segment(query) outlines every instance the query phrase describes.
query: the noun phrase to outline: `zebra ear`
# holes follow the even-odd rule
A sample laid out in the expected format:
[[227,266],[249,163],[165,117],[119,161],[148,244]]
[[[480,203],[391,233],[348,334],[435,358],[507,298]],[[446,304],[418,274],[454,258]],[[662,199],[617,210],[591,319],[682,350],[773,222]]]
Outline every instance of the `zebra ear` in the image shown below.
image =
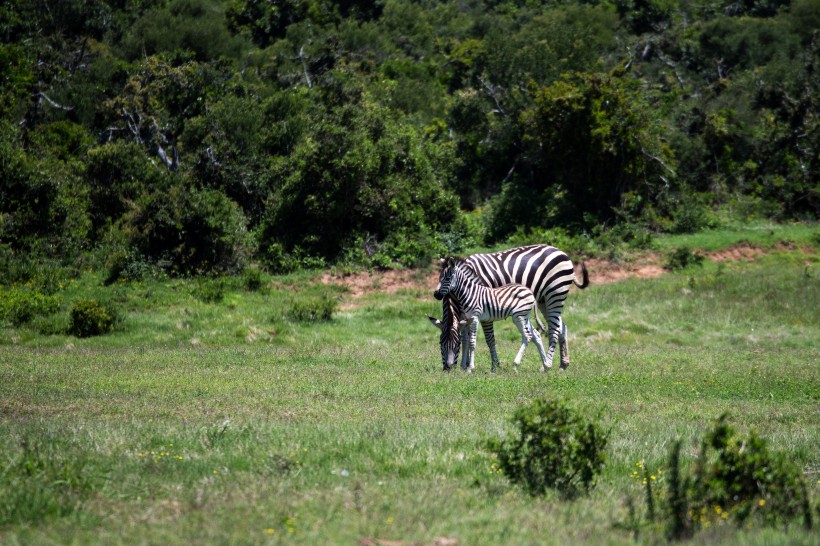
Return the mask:
[[448,268],[449,267],[454,267],[455,263],[455,259],[453,257],[449,257],[447,261]]
[[440,320],[434,317],[428,315],[427,317],[432,324],[440,330],[443,330],[444,325],[443,324]]

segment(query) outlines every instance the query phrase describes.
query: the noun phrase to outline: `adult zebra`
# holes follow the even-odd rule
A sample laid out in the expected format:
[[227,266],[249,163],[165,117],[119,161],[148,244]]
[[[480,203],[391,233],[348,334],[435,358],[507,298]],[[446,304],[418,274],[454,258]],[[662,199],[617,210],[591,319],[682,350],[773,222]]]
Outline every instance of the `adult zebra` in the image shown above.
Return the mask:
[[[531,325],[530,316],[537,303],[533,292],[528,288],[520,284],[510,284],[493,288],[485,286],[470,268],[461,260],[450,258],[446,266],[440,274],[439,291],[442,297],[452,293],[461,306],[459,326],[464,325],[470,327],[470,341],[467,350],[471,369],[473,367],[475,346],[475,328],[471,327],[475,322],[489,323],[511,317],[521,335],[522,344],[514,360],[516,370],[529,342],[534,341],[541,356],[543,368],[547,369],[547,357],[539,334]],[[495,372],[495,362],[492,371]]]
[[[569,365],[569,357],[566,328],[561,318],[564,303],[570,287],[573,284],[582,289],[590,285],[586,266],[581,262],[582,281],[578,282],[572,262],[563,251],[548,245],[530,245],[493,253],[473,254],[465,259],[465,265],[473,270],[479,279],[488,287],[496,287],[514,283],[521,284],[529,288],[535,295],[542,315],[547,317],[548,327],[543,326],[536,311],[536,321],[540,329],[548,335],[547,368],[551,367],[556,345],[560,346],[560,369],[566,369]],[[494,369],[498,363],[495,347],[492,323],[481,323],[490,350]],[[443,331],[441,338],[443,360],[445,353],[458,353],[458,344],[451,350],[452,340],[461,337],[460,333],[445,335]],[[462,356],[462,368],[473,370],[465,352]],[[442,327],[458,330],[458,323],[451,320]],[[434,296],[438,299],[443,298],[437,286]],[[445,301],[445,307],[453,304]],[[471,326],[474,331],[476,327],[474,322]]]

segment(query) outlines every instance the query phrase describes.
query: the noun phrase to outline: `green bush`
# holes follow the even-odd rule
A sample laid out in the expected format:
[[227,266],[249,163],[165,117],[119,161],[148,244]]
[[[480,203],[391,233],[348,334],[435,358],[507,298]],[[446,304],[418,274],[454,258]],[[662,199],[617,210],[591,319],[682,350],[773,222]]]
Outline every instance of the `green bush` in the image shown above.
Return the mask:
[[225,293],[227,289],[227,283],[224,277],[217,277],[213,278],[207,277],[202,278],[197,278],[192,293],[196,298],[206,303],[220,303],[224,298]]
[[287,274],[296,271],[300,266],[298,259],[293,254],[286,252],[281,244],[275,242],[271,243],[260,242],[259,247],[259,257],[266,267],[269,272],[276,274]]
[[241,281],[244,288],[249,291],[254,292],[262,291],[265,287],[265,281],[261,271],[258,269],[245,269],[242,274]]
[[69,333],[80,338],[102,335],[111,332],[120,320],[118,313],[110,306],[93,299],[75,300],[70,312],[70,320]]
[[672,222],[669,228],[670,232],[679,234],[684,233],[693,233],[707,229],[717,228],[719,224],[715,215],[707,205],[698,202],[697,199],[689,198],[686,202],[679,205],[671,214]]
[[106,265],[108,269],[108,274],[104,284],[108,285],[118,281],[139,281],[151,278],[163,277],[163,271],[157,264],[153,263],[138,252],[128,248],[113,251],[106,260]]
[[329,293],[325,293],[320,296],[308,296],[292,301],[288,317],[298,322],[309,322],[330,321],[338,306],[338,300]]
[[57,295],[47,295],[30,287],[20,287],[0,288],[0,321],[11,323],[14,327],[18,327],[29,322],[38,316],[48,315],[57,311],[61,303],[61,297]]
[[769,451],[768,442],[753,431],[745,436],[738,434],[727,422],[727,416],[723,414],[705,436],[691,472],[687,472],[681,461],[681,441],[674,444],[670,458],[665,511],[667,535],[674,540],[688,538],[698,529],[733,522],[741,526],[755,519],[766,525],[784,525],[801,515],[805,527],[810,529],[813,524],[809,498],[802,472],[781,454]]
[[232,272],[242,268],[250,249],[250,240],[246,230],[246,218],[237,205],[223,194],[212,190],[200,190],[190,187],[180,180],[166,191],[159,191],[146,196],[138,201],[136,207],[124,216],[121,227],[125,244],[134,255],[142,256],[164,267],[169,273],[183,274]]
[[518,429],[518,435],[502,441],[493,438],[488,444],[489,449],[498,457],[500,470],[512,481],[522,486],[532,495],[542,495],[549,489],[556,489],[564,498],[574,498],[594,487],[598,475],[603,467],[608,436],[594,421],[588,421],[562,402],[537,399],[532,403],[515,411],[512,421]]
[[679,247],[670,253],[664,266],[667,269],[675,271],[676,270],[682,270],[692,266],[701,266],[705,258],[703,255],[695,253],[688,247]]
[[[727,422],[727,416],[723,415],[716,422],[713,429],[707,433],[695,466],[692,484],[692,514],[702,523],[716,517],[731,518],[741,523],[754,516],[769,524],[779,524],[801,514],[810,518],[810,511],[803,513],[807,502],[801,470],[792,464],[781,454],[770,452],[767,441],[754,431],[745,436],[738,434]],[[722,512],[728,512],[728,516],[723,516]]]

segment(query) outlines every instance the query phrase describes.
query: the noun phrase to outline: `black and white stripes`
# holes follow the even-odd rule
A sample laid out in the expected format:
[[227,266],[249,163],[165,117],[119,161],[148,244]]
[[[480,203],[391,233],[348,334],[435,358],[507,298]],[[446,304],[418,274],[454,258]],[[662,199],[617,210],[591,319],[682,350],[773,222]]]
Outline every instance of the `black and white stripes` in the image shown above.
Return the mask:
[[529,288],[520,284],[507,284],[503,286],[491,288],[483,285],[473,271],[462,261],[451,258],[440,274],[438,293],[445,298],[450,293],[460,306],[461,319],[459,326],[467,328],[470,333],[468,350],[469,370],[474,368],[475,335],[477,322],[484,324],[511,317],[521,333],[522,344],[514,361],[516,368],[520,362],[527,345],[531,339],[536,343],[542,358],[542,364],[547,370],[547,358],[539,334],[531,325],[529,318],[532,311],[536,306],[535,296]]
[[[548,326],[545,328],[536,315],[536,320],[541,330],[549,333],[548,367],[551,367],[556,345],[560,346],[560,366],[563,370],[570,364],[566,336],[566,328],[561,318],[564,303],[570,288],[573,284],[580,288],[585,288],[589,283],[586,267],[581,263],[582,282],[578,282],[572,262],[565,253],[554,247],[547,245],[531,245],[493,253],[473,254],[464,260],[464,264],[473,272],[480,282],[489,287],[497,287],[513,283],[524,285],[532,291],[536,298],[541,314],[547,318]],[[487,339],[491,352],[493,368],[498,364],[492,332],[492,324],[482,324],[486,336],[489,330],[490,335]],[[466,355],[462,355],[462,366],[467,367]],[[434,294],[436,298],[443,299],[438,289]],[[454,338],[442,335],[442,340]],[[445,306],[454,305],[445,301]]]

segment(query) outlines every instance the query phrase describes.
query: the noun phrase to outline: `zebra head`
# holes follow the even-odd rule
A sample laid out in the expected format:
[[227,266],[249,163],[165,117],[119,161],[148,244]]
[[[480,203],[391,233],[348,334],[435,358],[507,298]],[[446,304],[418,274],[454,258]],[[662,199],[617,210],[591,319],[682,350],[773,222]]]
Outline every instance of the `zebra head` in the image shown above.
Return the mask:
[[458,359],[460,348],[461,335],[459,323],[460,314],[460,310],[458,305],[454,298],[442,296],[442,321],[428,315],[430,322],[440,330],[440,345],[442,360],[443,370],[448,371],[454,366]]
[[440,300],[445,296],[450,293],[455,272],[456,265],[462,263],[462,261],[452,257],[445,259],[441,259],[442,269],[439,276],[439,282],[433,296]]

